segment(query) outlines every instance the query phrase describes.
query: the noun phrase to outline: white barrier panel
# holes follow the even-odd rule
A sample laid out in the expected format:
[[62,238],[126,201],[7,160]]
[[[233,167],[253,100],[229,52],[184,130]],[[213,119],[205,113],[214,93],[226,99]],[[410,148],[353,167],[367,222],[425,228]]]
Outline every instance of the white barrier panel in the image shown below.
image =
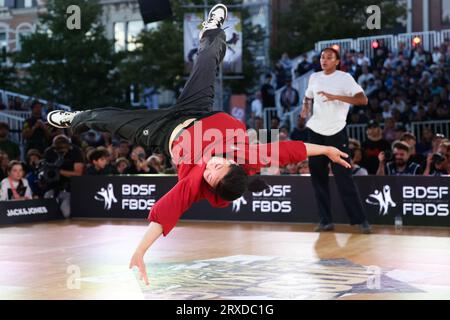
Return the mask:
[[430,128],[434,134],[438,133],[443,134],[446,138],[450,137],[450,120],[446,120],[442,121],[433,121],[415,122],[411,123],[411,127],[412,133],[417,137],[415,138],[420,139],[422,135],[425,128]]
[[441,42],[440,41],[440,34],[435,31],[430,31],[426,32],[420,32],[400,34],[397,37],[397,41],[405,43],[406,48],[410,48],[414,47],[413,40],[416,38],[420,39],[420,44],[424,49],[428,51],[432,51],[435,46],[439,46]]
[[19,144],[22,144],[23,140],[21,131],[23,127],[24,119],[13,115],[8,114],[4,112],[0,112],[0,122],[4,122],[8,124],[10,128],[10,139],[15,142]]

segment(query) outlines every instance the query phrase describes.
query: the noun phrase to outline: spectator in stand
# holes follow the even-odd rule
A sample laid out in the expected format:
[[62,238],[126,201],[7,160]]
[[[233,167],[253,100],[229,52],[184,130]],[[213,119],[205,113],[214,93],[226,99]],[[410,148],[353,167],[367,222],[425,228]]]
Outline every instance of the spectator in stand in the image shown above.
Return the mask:
[[311,67],[314,72],[318,72],[322,70],[320,62],[320,56],[316,55],[317,56],[313,56],[312,60]]
[[3,179],[0,184],[0,201],[25,200],[32,199],[32,193],[28,181],[24,177],[24,169],[22,163],[16,160],[12,160],[9,164],[7,169],[8,177]]
[[393,143],[393,160],[389,162],[386,158],[386,152],[381,152],[378,157],[379,159],[379,166],[377,171],[377,175],[382,176],[386,176],[415,175],[419,175],[420,165],[409,161],[410,157],[410,149],[409,145],[404,142],[397,141]]
[[116,174],[126,174],[127,171],[130,165],[130,163],[128,159],[124,157],[123,157],[116,159],[115,164]]
[[[417,143],[416,148],[417,152],[425,156],[426,155],[430,152],[432,151],[434,135],[432,130],[428,127],[424,127],[422,130],[422,135],[420,140],[421,141]],[[439,135],[443,138],[446,138],[442,135]]]
[[360,51],[358,54],[357,61],[357,65],[361,67],[364,66],[370,66],[371,64],[371,62],[369,58],[365,55],[364,51]]
[[410,146],[410,157],[409,161],[412,162],[419,164],[422,171],[422,172],[419,171],[419,173],[424,173],[423,172],[424,167],[425,169],[426,160],[425,156],[416,152],[417,139],[416,139],[415,135],[410,132],[406,132],[401,135],[401,136],[399,140],[406,143]]
[[285,71],[285,73],[287,77],[291,77],[292,75],[292,68],[293,66],[292,61],[289,56],[287,52],[283,53],[279,62]]
[[430,153],[427,157],[426,166],[424,173],[425,176],[437,176],[450,175],[450,141],[446,140],[440,144],[438,148],[438,152],[434,153]]
[[129,159],[131,147],[130,149],[130,143],[126,140],[121,140],[119,143],[117,154],[117,158],[119,158],[123,157]]
[[371,120],[368,125],[366,133],[367,139],[363,142],[362,147],[363,155],[361,165],[366,168],[369,174],[376,174],[379,164],[378,155],[382,152],[392,149],[390,143],[383,138],[382,131],[378,122]]
[[274,69],[276,84],[276,90],[280,89],[285,83],[287,78],[291,76],[288,74],[286,74],[286,71],[280,62],[277,62],[275,65]]
[[155,153],[151,155],[147,160],[148,165],[153,168],[156,172],[162,174],[166,173],[166,169],[165,162],[163,155],[158,153]]
[[362,152],[361,148],[355,148],[349,150],[349,155],[352,160],[351,162],[352,168],[352,175],[355,176],[366,176],[368,175],[368,171],[364,168],[360,166],[360,164],[362,160]]
[[255,99],[252,101],[251,106],[251,126],[254,127],[254,121],[256,117],[258,117],[262,118],[263,116],[263,108],[261,92],[259,91],[257,91],[255,95]]
[[26,178],[29,184],[33,194],[39,198],[42,198],[44,195],[44,191],[39,182],[38,175],[38,169],[40,165],[42,159],[42,155],[37,149],[31,149],[27,152],[26,159],[27,162],[25,167],[26,174],[25,178]]
[[307,59],[308,59],[307,54],[303,54],[302,56],[302,60],[297,66],[296,72],[296,76],[299,77],[309,72],[312,68],[311,62],[310,64]]
[[135,146],[132,150],[131,155],[131,157],[130,155],[132,161],[130,166],[126,173],[129,174],[154,174],[158,172],[154,169],[155,168],[149,166],[146,160],[147,156],[144,148],[140,146]]
[[292,131],[290,135],[290,139],[293,140],[304,141],[308,141],[308,130],[306,126],[306,120],[300,116],[297,119],[297,124],[295,128]]
[[282,120],[282,124],[290,127],[294,124],[290,124],[289,113],[295,109],[299,104],[299,94],[296,89],[292,87],[292,79],[286,79],[286,84],[280,95],[280,100],[281,108],[280,116]]
[[0,110],[4,110],[8,108],[0,99]]
[[383,133],[383,137],[386,141],[391,142],[393,142],[396,138],[396,132],[395,127],[396,129],[396,123],[394,118],[392,117],[386,119],[384,128]]
[[113,167],[109,165],[109,158],[110,154],[105,147],[98,147],[90,152],[87,156],[89,163],[87,167],[86,174],[89,175],[110,175],[115,173]]
[[375,80],[375,78],[373,74],[369,72],[369,70],[368,66],[363,66],[362,69],[362,73],[358,78],[358,83],[361,87],[365,81],[366,82],[367,82],[372,79]]
[[40,102],[34,101],[31,107],[31,117],[25,120],[23,127],[22,135],[26,142],[25,153],[30,149],[36,149],[43,153],[48,146],[48,141],[50,138],[50,132],[47,125],[45,124],[45,120],[42,116],[42,106]]
[[14,142],[9,139],[9,133],[10,129],[8,124],[4,122],[0,122],[0,149],[8,154],[9,159],[15,160],[19,160],[20,156],[20,149],[17,143]]
[[4,179],[4,178],[8,176],[7,172],[7,168],[9,163],[9,158],[7,153],[3,151],[0,150],[0,181]]
[[263,109],[268,108],[274,108],[275,106],[275,89],[272,85],[271,83],[272,79],[272,76],[269,72],[265,77],[265,81],[260,90],[261,94]]

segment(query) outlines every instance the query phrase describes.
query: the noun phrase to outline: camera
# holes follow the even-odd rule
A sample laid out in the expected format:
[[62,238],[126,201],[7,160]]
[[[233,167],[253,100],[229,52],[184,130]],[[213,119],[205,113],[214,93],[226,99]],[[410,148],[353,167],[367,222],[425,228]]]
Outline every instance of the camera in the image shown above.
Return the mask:
[[41,160],[39,164],[37,169],[37,173],[38,181],[42,184],[49,186],[55,184],[59,181],[60,177],[60,173],[59,172],[60,168],[63,164],[64,160],[64,156],[62,153],[58,153],[58,157],[56,161],[52,163],[48,162],[45,160]]
[[388,162],[389,162],[393,160],[394,156],[392,151],[390,150],[386,150],[384,151],[385,161]]
[[436,153],[432,155],[432,161],[435,165],[439,165],[443,163],[446,159],[446,158],[443,154],[439,153]]

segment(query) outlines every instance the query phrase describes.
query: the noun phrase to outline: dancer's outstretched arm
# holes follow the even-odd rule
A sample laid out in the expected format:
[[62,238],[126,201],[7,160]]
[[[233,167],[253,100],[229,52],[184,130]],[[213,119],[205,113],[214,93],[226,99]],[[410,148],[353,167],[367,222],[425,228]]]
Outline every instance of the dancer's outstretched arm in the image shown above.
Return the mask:
[[151,222],[148,227],[147,231],[136,249],[136,250],[131,259],[129,267],[130,269],[136,266],[139,270],[140,278],[147,286],[149,283],[146,268],[144,261],[144,256],[146,252],[155,241],[161,236],[163,232],[163,228],[160,224],[155,222]]

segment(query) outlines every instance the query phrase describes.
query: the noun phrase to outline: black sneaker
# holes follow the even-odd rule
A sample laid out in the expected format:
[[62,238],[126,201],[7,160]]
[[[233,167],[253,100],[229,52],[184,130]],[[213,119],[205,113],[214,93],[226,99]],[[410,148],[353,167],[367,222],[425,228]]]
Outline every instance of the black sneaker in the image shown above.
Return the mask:
[[214,29],[221,28],[227,17],[227,8],[225,5],[221,4],[217,4],[209,12],[207,20],[202,23],[203,28],[202,29],[199,34],[199,39],[201,39],[205,31]]
[[367,220],[365,221],[364,222],[360,224],[360,229],[363,234],[370,234],[372,233],[372,229],[368,221]]
[[323,232],[334,231],[334,224],[332,223],[328,224],[321,224],[317,225],[314,231],[317,232]]
[[75,111],[71,112],[62,110],[55,110],[48,113],[47,118],[48,123],[55,127],[60,128],[69,128],[71,125],[73,118],[78,114],[82,112],[83,111]]

